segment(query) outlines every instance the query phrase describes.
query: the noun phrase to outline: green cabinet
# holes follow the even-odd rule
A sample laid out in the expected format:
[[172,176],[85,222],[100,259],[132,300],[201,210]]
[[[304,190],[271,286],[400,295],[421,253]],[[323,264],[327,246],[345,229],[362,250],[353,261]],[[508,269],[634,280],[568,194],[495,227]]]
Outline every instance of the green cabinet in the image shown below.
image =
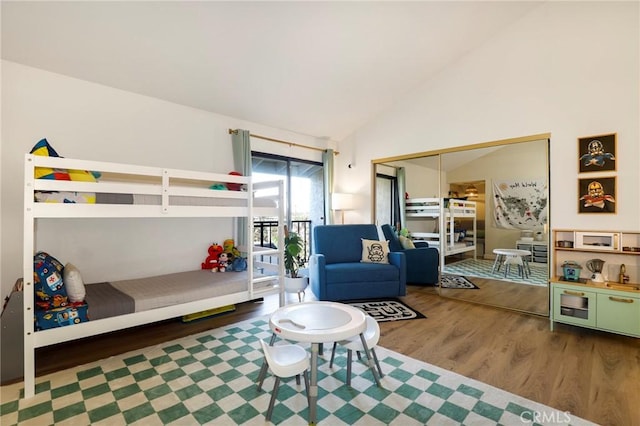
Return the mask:
[[618,290],[594,285],[551,281],[551,331],[557,322],[597,329],[640,338],[640,292],[634,291]]
[[601,329],[613,331],[623,334],[640,336],[640,297],[632,297],[628,295],[601,293],[597,295],[597,327]]

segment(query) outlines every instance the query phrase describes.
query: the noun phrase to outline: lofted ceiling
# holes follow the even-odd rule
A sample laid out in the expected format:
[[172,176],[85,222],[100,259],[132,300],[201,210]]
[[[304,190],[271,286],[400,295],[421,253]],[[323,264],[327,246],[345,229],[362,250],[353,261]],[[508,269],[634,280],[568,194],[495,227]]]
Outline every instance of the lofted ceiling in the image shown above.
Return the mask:
[[537,6],[540,2],[513,1],[333,2],[299,2],[141,1],[114,2],[108,1],[1,1],[2,59],[144,95],[272,127],[339,141],[425,83],[450,65]]

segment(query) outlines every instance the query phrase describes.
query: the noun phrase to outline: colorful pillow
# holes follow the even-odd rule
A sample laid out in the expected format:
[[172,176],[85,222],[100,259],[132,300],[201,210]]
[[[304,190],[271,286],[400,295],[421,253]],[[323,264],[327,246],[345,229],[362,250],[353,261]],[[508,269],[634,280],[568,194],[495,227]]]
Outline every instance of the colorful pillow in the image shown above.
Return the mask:
[[362,239],[362,255],[361,262],[370,263],[381,263],[388,264],[388,256],[389,252],[388,241],[383,241]]
[[67,263],[64,268],[63,273],[63,281],[68,297],[71,302],[83,302],[86,295],[86,290],[79,270],[71,263]]
[[[46,167],[35,167],[34,177],[38,179],[65,180],[81,181],[96,182],[96,179],[100,177],[100,173],[81,170],[54,169]],[[29,153],[40,156],[55,157],[61,157],[49,143],[45,138],[36,143],[36,144]]]
[[411,239],[401,235],[399,236],[399,240],[404,250],[405,249],[415,249],[415,246],[412,240]]
[[63,277],[63,265],[55,258],[44,252],[38,252],[34,257],[34,286],[37,299],[48,302],[55,300],[60,307],[67,303],[67,294],[64,286]]

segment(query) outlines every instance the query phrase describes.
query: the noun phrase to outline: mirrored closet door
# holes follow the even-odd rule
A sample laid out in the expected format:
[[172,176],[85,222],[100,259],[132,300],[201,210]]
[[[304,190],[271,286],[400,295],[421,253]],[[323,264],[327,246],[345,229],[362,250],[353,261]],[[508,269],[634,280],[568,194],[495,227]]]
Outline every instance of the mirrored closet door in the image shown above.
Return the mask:
[[[549,135],[545,134],[440,151],[414,154],[374,161],[375,222],[379,224],[391,223],[409,233],[412,239],[425,241],[439,249],[441,284],[433,289],[442,296],[548,316],[548,217]],[[520,256],[501,256],[496,263],[497,251]]]

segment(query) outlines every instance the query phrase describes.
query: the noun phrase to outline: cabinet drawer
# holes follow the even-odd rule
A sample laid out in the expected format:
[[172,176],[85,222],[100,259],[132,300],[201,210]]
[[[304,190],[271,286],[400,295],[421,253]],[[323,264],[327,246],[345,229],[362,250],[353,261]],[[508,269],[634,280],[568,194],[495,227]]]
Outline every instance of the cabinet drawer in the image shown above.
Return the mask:
[[626,295],[598,294],[597,299],[598,312],[597,313],[597,327],[603,329],[628,334],[640,335],[640,298],[634,297],[630,297]]
[[546,256],[547,252],[547,246],[545,245],[533,245],[533,252],[534,256],[540,255],[542,256]]
[[577,289],[553,286],[553,320],[577,325],[595,327],[596,325],[596,304],[597,302],[596,293],[588,292]]

